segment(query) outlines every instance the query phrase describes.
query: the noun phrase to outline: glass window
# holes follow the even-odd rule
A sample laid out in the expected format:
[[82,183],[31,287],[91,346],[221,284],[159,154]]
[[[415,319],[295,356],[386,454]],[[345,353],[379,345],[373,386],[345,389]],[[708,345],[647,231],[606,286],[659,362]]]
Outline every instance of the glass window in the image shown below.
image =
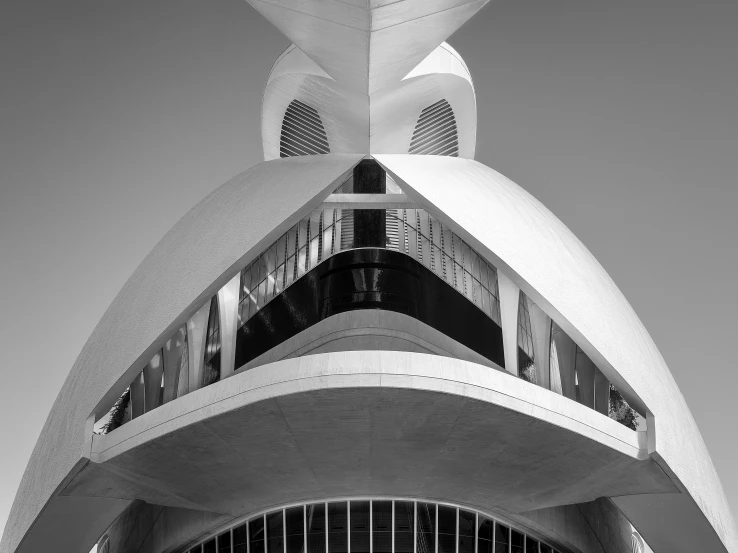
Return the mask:
[[346,553],[348,550],[348,514],[346,502],[328,503],[328,549],[329,553]]
[[435,532],[436,510],[435,504],[427,503],[417,503],[417,553],[434,553],[435,549]]
[[525,536],[521,533],[512,529],[510,543],[511,541],[511,553],[524,553],[524,546]]
[[474,553],[475,519],[476,518],[474,513],[462,510],[459,510],[459,518],[458,553]]
[[249,522],[249,553],[264,553],[264,521],[263,517],[259,517]]
[[[493,521],[479,515],[478,542],[478,553],[493,553],[494,525]],[[506,550],[502,553],[507,553]]]
[[212,538],[212,539],[204,543],[203,549],[203,553],[216,553],[216,542],[215,538]]
[[324,503],[306,505],[306,516],[308,549],[308,553],[325,553],[326,549],[326,508]]
[[220,357],[221,341],[220,332],[219,309],[217,294],[211,299],[206,338],[202,383],[202,387],[207,386],[220,379]]
[[438,507],[438,553],[455,553],[456,547],[456,530],[457,516],[456,508],[440,505]]
[[268,545],[267,549],[267,553],[284,553],[284,543],[283,512],[280,510],[275,512],[269,513],[266,516],[267,531],[266,533]]
[[218,553],[231,553],[231,537],[230,530],[218,536]]
[[352,553],[370,553],[370,526],[369,513],[370,501],[350,501],[350,549]]
[[526,536],[526,542],[525,553],[539,553],[539,542],[533,539],[529,536]]
[[372,529],[373,535],[372,539],[373,553],[392,553],[392,501],[372,501]]
[[286,545],[286,553],[302,553],[304,548],[304,511],[303,507],[295,507],[286,509],[285,514],[286,536],[287,540]]
[[537,381],[534,360],[533,339],[530,318],[526,295],[521,291],[519,295],[518,322],[518,362],[519,376],[525,380],[534,383]]
[[395,553],[414,553],[414,548],[413,540],[414,532],[414,503],[407,501],[397,501],[393,503],[395,508],[394,517],[394,525]]
[[246,525],[244,524],[238,526],[233,529],[233,553],[247,553],[246,536]]
[[504,525],[496,524],[495,533],[495,553],[503,552],[507,552],[509,544],[510,536],[510,529]]
[[540,553],[554,553],[554,550],[549,546],[541,543],[540,546]]

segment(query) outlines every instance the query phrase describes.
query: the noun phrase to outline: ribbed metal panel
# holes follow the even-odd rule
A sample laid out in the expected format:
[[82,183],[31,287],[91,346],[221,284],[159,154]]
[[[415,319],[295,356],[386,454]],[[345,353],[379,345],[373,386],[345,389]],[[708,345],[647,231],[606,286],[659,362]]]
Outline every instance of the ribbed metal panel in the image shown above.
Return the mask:
[[330,150],[326,133],[319,114],[315,109],[298,100],[293,100],[288,106],[283,119],[280,140],[280,158],[305,155],[328,154]]
[[409,150],[409,154],[432,155],[442,155],[458,157],[458,136],[456,122],[453,110],[447,100],[443,99],[422,110],[413,133]]

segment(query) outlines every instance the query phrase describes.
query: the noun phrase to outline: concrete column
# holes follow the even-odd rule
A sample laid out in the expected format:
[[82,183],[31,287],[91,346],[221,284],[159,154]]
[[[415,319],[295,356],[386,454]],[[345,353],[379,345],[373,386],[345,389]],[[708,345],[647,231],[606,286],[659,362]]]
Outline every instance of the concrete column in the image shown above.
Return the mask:
[[518,374],[518,365],[517,344],[519,295],[520,291],[518,287],[507,277],[498,271],[498,282],[500,306],[501,323],[503,335],[503,342],[505,361],[505,369],[509,372],[517,376]]
[[578,348],[576,360],[576,370],[579,386],[580,402],[587,407],[594,409],[594,383],[596,367],[594,364],[582,350]]
[[145,393],[144,376],[143,371],[136,375],[130,386],[130,394],[131,416],[132,419],[142,415],[145,411]]
[[530,317],[535,361],[534,359],[537,375],[537,383],[546,389],[550,389],[550,328],[551,320],[536,304],[526,297]]
[[201,386],[205,341],[211,300],[208,300],[190,319],[187,323],[189,364],[189,392],[196,390]]
[[594,382],[595,410],[605,415],[609,415],[609,381],[599,369],[595,369]]
[[145,390],[145,408],[146,412],[153,410],[160,405],[161,386],[163,371],[163,363],[161,350],[152,357],[149,363],[145,366],[143,370]]
[[553,335],[556,346],[563,395],[569,399],[576,400],[575,366],[576,360],[576,345],[562,329],[553,321]]
[[168,340],[163,349],[164,379],[164,386],[163,403],[166,403],[176,398],[179,386],[181,361],[186,335],[186,326],[183,326]]
[[220,376],[221,380],[231,375],[234,371],[236,338],[238,322],[238,310],[240,279],[240,271],[222,288],[218,292],[220,324],[221,340],[221,369]]

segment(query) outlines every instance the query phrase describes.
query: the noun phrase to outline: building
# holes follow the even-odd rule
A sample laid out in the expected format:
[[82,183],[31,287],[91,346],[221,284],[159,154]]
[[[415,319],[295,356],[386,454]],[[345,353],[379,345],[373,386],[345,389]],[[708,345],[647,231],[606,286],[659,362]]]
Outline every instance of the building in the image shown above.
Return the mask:
[[443,41],[485,4],[486,0],[304,0],[297,2],[251,0],[252,5],[294,42],[275,63],[264,93],[262,134],[266,159],[214,191],[175,225],[137,269],[97,326],[64,384],[26,470],[2,541],[1,552],[86,552],[95,541],[105,553],[371,553],[617,553],[649,548],[659,552],[738,552],[738,535],[712,463],[684,400],[654,344],[622,295],[584,246],[534,198],[495,171],[475,162],[476,109],[473,82],[462,58]]

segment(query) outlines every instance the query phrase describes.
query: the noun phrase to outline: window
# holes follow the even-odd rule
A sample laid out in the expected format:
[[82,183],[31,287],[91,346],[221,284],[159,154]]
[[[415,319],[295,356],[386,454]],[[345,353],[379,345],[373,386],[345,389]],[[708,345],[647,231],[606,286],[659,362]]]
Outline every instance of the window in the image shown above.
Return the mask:
[[220,327],[218,299],[216,294],[211,300],[207,328],[203,367],[202,386],[204,387],[216,382],[220,379],[220,356],[221,344]]
[[422,110],[413,133],[409,150],[409,154],[458,156],[458,138],[456,122],[453,110],[447,100],[442,99]]
[[280,158],[306,155],[329,154],[330,150],[325,130],[317,110],[296,99],[289,104],[283,119],[280,138]]
[[537,383],[536,370],[534,363],[534,352],[532,331],[526,295],[521,291],[519,295],[518,322],[518,364],[519,376],[523,379],[533,383]]

